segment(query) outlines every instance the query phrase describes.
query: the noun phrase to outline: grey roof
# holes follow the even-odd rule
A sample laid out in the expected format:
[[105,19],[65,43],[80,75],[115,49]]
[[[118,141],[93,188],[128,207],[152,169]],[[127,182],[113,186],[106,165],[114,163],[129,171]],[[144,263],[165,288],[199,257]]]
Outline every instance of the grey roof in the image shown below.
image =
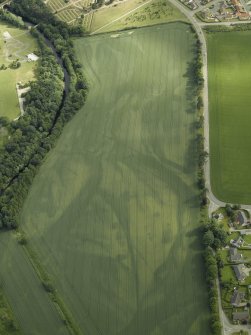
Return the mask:
[[246,216],[243,211],[239,211],[237,215],[237,221],[241,224],[246,223],[247,219]]
[[239,281],[243,281],[246,277],[246,275],[243,270],[243,264],[239,264],[237,265],[233,265],[233,268],[236,276]]
[[234,312],[233,315],[233,320],[236,321],[241,321],[248,320],[249,318],[249,311],[244,311],[242,312]]
[[243,299],[245,295],[243,292],[241,292],[235,291],[231,298],[231,304],[236,306],[240,306],[239,305]]
[[229,249],[230,255],[230,260],[233,262],[240,261],[242,258],[241,254],[239,254],[236,248],[231,248]]
[[232,244],[237,247],[239,247],[243,244],[243,240],[241,236],[240,237],[239,236],[237,240],[234,240],[234,242]]

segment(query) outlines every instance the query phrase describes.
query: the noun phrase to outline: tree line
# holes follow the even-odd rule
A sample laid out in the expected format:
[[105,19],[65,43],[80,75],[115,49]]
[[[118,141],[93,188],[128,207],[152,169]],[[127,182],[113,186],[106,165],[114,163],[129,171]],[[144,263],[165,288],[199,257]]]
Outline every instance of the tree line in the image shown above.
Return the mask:
[[246,31],[251,30],[251,23],[246,23],[240,24],[236,23],[238,24],[233,24],[230,26],[223,26],[219,25],[213,26],[207,26],[202,29],[208,33],[227,32],[240,31]]
[[[84,34],[80,27],[71,27],[55,18],[41,0],[14,0],[9,8],[11,12],[37,25],[36,29],[32,28],[31,33],[38,41],[40,52],[40,59],[36,71],[36,81],[30,83],[31,90],[25,95],[25,114],[16,121],[10,122],[7,126],[9,133],[9,139],[0,152],[0,228],[17,228],[20,211],[34,177],[45,156],[54,145],[64,126],[83,105],[86,97],[87,88],[81,71],[81,67],[76,58],[71,37]],[[45,44],[44,35],[53,46],[60,57],[69,76],[69,82],[67,90],[65,90],[63,71],[51,49]]]
[[[19,28],[24,29],[25,27],[25,25],[22,19],[19,17],[3,9],[0,9],[0,20],[8,23]],[[1,0],[0,0],[0,4],[1,2]]]
[[[210,327],[213,335],[221,335],[221,323],[219,314],[218,295],[216,281],[218,274],[217,261],[215,255],[217,249],[222,247],[226,242],[226,232],[213,220],[208,220],[208,207],[207,192],[205,184],[204,166],[208,155],[204,148],[204,127],[203,106],[202,91],[204,83],[204,80],[202,72],[202,56],[201,43],[197,35],[196,36],[197,39],[196,44],[196,51],[192,66],[192,71],[195,88],[195,93],[197,97],[197,120],[195,125],[196,131],[196,145],[197,167],[197,184],[200,191],[200,215],[201,213],[200,223],[202,227],[202,237],[204,250],[203,255],[205,270],[206,283],[208,288],[208,300],[210,311]],[[196,32],[192,26],[191,28],[195,35]]]

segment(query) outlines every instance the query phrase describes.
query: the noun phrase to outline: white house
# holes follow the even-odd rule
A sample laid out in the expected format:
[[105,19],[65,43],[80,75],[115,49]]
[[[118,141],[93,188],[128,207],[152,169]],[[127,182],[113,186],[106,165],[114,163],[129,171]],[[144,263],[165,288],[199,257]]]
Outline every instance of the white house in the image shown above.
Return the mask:
[[38,60],[40,58],[38,56],[33,53],[31,53],[27,55],[28,61],[29,62],[33,61],[34,62]]

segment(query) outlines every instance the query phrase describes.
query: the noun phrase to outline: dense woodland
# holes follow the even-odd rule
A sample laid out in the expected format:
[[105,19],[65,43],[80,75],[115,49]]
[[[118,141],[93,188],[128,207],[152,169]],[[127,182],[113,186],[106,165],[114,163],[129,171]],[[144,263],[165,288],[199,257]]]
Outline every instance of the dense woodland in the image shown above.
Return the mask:
[[[31,83],[31,90],[26,94],[25,115],[17,121],[13,121],[8,124],[9,140],[1,150],[0,155],[0,228],[16,228],[18,224],[18,216],[29,188],[41,162],[51,148],[62,131],[64,125],[80,108],[84,103],[87,89],[81,71],[80,66],[75,56],[71,37],[83,34],[82,28],[76,27],[69,27],[54,17],[41,0],[14,0],[9,8],[11,12],[37,25],[36,29],[32,28],[31,33],[37,38],[40,49],[40,60],[36,72],[36,81]],[[43,35],[49,40],[62,60],[68,74],[65,80],[63,71],[51,49],[46,45]],[[0,13],[4,20],[14,24],[12,15]],[[6,119],[2,119],[0,122],[6,126]]]

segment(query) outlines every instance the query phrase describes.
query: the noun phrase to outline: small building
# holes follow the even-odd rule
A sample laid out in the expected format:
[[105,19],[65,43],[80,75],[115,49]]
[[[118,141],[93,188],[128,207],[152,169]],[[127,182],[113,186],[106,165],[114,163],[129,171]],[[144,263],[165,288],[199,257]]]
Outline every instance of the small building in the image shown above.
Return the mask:
[[3,36],[4,40],[8,40],[11,39],[11,36],[9,32],[7,31],[3,33]]
[[34,62],[38,60],[40,58],[38,56],[33,53],[31,53],[27,55],[28,62],[34,61],[32,62]]
[[244,281],[246,279],[247,275],[245,271],[245,266],[243,264],[239,264],[237,265],[233,265],[233,268],[238,281]]
[[233,321],[238,322],[248,322],[250,317],[249,316],[249,312],[248,310],[246,311],[238,312],[234,312],[233,315]]
[[241,303],[245,296],[245,293],[241,292],[240,291],[239,293],[237,289],[233,294],[231,298],[231,302],[230,300],[232,306],[237,307],[239,307]]
[[236,248],[231,247],[229,250],[230,257],[230,261],[233,262],[240,262],[242,259],[242,254],[240,254]]
[[243,240],[240,236],[237,240],[231,240],[230,243],[231,245],[237,248],[241,247],[243,244]]
[[242,225],[247,223],[247,218],[244,212],[243,211],[239,211],[237,215],[237,216],[236,220],[238,224]]

